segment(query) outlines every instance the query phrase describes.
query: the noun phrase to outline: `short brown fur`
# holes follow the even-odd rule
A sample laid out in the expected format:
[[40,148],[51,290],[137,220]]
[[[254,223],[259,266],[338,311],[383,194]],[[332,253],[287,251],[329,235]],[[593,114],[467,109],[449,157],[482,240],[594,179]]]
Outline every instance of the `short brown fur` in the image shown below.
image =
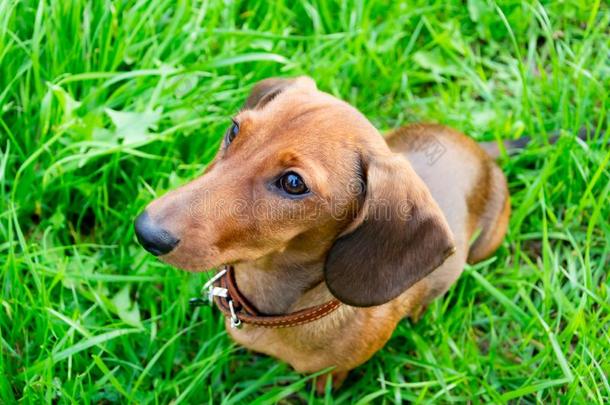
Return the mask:
[[[181,240],[177,247],[160,259],[188,271],[202,271],[224,264],[233,264],[237,283],[243,295],[262,313],[283,314],[327,302],[335,295],[346,303],[330,314],[311,323],[283,329],[268,329],[247,325],[240,329],[226,328],[234,340],[248,348],[288,362],[299,372],[312,373],[333,366],[333,385],[339,386],[349,371],[366,361],[387,342],[399,321],[406,316],[417,318],[432,299],[444,293],[461,273],[466,262],[473,262],[491,255],[503,239],[510,211],[506,182],[499,168],[472,140],[454,130],[435,124],[410,125],[391,132],[385,139],[357,109],[317,89],[312,79],[304,77],[293,79],[269,79],[256,85],[242,110],[233,118],[239,122],[239,133],[231,143],[225,140],[211,165],[201,177],[153,201],[147,209],[151,218]],[[275,187],[277,178],[288,171],[299,173],[311,191],[304,197],[287,196]],[[385,198],[388,217],[379,221],[368,215]],[[326,380],[318,379],[317,388],[322,389]],[[471,247],[471,238],[478,233],[478,237]],[[407,206],[405,216],[400,204]]]

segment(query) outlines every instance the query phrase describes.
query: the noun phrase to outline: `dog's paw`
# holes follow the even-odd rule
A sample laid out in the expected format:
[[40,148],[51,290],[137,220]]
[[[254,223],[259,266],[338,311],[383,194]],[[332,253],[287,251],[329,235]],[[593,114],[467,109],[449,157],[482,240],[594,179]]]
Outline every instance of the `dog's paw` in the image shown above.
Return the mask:
[[323,374],[315,378],[315,382],[314,382],[317,395],[325,395],[326,387],[330,379],[331,390],[336,390],[341,387],[347,376],[350,371],[333,371],[328,373]]
[[419,322],[423,315],[426,311],[428,307],[428,305],[419,305],[410,312],[408,316],[408,317],[413,325]]

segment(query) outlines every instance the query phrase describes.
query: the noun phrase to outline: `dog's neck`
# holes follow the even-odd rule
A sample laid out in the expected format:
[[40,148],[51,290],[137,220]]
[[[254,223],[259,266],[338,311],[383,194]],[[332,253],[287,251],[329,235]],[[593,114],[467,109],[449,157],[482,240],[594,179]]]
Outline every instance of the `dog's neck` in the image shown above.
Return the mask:
[[[271,255],[256,261],[236,264],[235,269],[236,284],[243,296],[262,313],[279,315],[302,308],[295,308],[303,296],[314,289],[327,291],[323,280],[323,260],[304,260],[298,263],[294,262],[287,263],[282,255]],[[313,297],[308,297],[307,307],[319,304],[326,298],[327,294],[317,294]]]

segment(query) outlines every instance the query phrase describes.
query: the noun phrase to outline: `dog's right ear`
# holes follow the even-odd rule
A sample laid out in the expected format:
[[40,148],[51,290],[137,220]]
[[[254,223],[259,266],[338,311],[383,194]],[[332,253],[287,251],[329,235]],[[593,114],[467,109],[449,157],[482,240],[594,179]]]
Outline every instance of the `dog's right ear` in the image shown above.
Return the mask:
[[261,81],[254,85],[242,109],[250,109],[261,108],[269,102],[293,83],[295,79],[273,78],[269,78]]
[[294,85],[307,85],[315,87],[315,82],[309,77],[302,76],[295,78],[273,78],[265,79],[257,83],[252,89],[242,109],[252,109],[261,108],[271,101],[278,95],[286,89]]

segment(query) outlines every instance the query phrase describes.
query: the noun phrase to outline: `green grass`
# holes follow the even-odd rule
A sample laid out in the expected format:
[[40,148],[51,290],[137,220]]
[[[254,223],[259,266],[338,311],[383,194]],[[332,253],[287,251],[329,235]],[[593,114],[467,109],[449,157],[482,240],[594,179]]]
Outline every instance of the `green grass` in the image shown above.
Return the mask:
[[[132,4],[104,1],[0,1],[0,376],[0,403],[101,403],[303,402],[449,402],[602,403],[610,401],[610,307],[607,271],[610,266],[610,150],[605,144],[575,139],[574,132],[586,125],[608,142],[609,36],[610,8],[600,0],[566,0],[561,2],[412,0],[387,6],[382,1],[310,2],[140,1]],[[342,391],[315,398],[307,379],[273,359],[249,353],[233,345],[223,330],[220,312],[207,307],[191,310],[188,302],[208,276],[187,274],[160,263],[136,244],[131,221],[152,198],[198,175],[212,156],[233,112],[242,104],[252,83],[268,76],[310,74],[322,89],[353,103],[382,131],[419,120],[448,124],[479,140],[534,138],[523,154],[500,161],[511,186],[513,213],[507,238],[493,258],[468,269],[445,297],[436,301],[418,324],[401,323],[385,349],[353,373]],[[548,134],[559,129],[565,134],[555,146],[547,145]]]

